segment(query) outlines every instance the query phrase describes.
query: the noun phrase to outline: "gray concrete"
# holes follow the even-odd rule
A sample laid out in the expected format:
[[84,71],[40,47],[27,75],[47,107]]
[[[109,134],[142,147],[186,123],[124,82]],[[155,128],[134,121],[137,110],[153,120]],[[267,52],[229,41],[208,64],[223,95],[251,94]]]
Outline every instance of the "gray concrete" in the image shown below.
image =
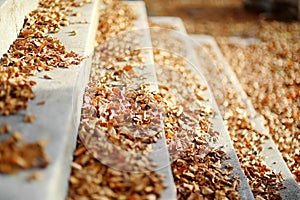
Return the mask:
[[[33,88],[36,95],[35,99],[29,103],[28,109],[12,116],[0,116],[0,124],[7,123],[11,124],[13,131],[21,131],[24,137],[26,142],[33,142],[39,139],[48,139],[49,143],[46,150],[51,160],[50,164],[46,169],[42,170],[44,176],[41,180],[30,182],[26,182],[26,177],[35,170],[29,170],[23,171],[16,175],[0,175],[0,199],[7,200],[29,199],[36,200],[44,199],[47,200],[56,200],[65,199],[68,185],[68,179],[70,172],[70,164],[72,160],[72,155],[77,137],[77,132],[80,116],[83,92],[89,77],[89,71],[91,64],[92,54],[99,13],[98,8],[104,8],[95,0],[93,4],[89,4],[82,8],[74,9],[83,12],[80,18],[71,18],[71,20],[87,20],[89,24],[77,24],[66,27],[58,33],[53,35],[61,40],[68,50],[72,50],[81,54],[90,56],[83,63],[78,66],[74,66],[69,69],[56,69],[52,71],[40,73],[35,77],[30,78],[36,81],[37,85]],[[163,192],[162,199],[176,199],[176,193],[169,162],[169,156],[166,147],[165,139],[161,138],[154,146],[154,152],[150,155],[154,162],[158,163],[157,172],[163,174],[166,178],[164,184],[169,187]],[[148,27],[146,10],[144,2],[129,2],[137,13],[138,17],[135,23],[135,29],[144,29]],[[152,51],[143,51],[146,56],[146,71],[139,72],[151,74],[145,82],[156,83],[156,78],[153,66],[153,58]],[[22,122],[24,115],[28,113],[36,115],[38,119],[32,124],[26,124]],[[144,46],[151,46],[150,33],[146,31],[143,37],[143,42]],[[50,75],[54,79],[48,80],[43,78],[44,73]],[[69,36],[72,30],[77,30],[77,36]],[[46,101],[46,104],[42,106],[36,106],[39,101]],[[157,88],[157,85],[153,84],[153,89]]]
[[[157,164],[157,173],[163,174],[164,178],[164,183],[167,187],[163,192],[160,199],[165,200],[173,200],[177,199],[176,190],[172,173],[170,159],[169,154],[166,143],[165,134],[163,131],[162,138],[158,139],[157,143],[153,145],[153,152],[150,156],[153,162]],[[151,39],[150,32],[147,28],[148,28],[148,19],[146,9],[144,2],[140,1],[139,4],[141,8],[138,14],[140,17],[140,22],[138,22],[137,27],[145,30],[142,30],[148,38],[149,44],[144,44],[143,46],[144,50],[141,52],[147,53],[148,61],[146,60],[148,70],[152,75],[147,77],[144,81],[149,83],[153,86],[153,90],[158,91],[158,87],[156,75],[155,70],[154,62]],[[132,1],[127,3],[133,3]],[[162,125],[163,127],[163,122]]]
[[[239,191],[239,194],[242,199],[254,199],[252,192],[248,183],[245,175],[241,167],[236,154],[229,135],[224,126],[223,120],[220,114],[217,104],[213,95],[212,96],[211,88],[204,94],[209,100],[208,104],[212,106],[215,111],[215,116],[211,119],[213,123],[214,129],[220,133],[220,135],[217,144],[211,144],[217,147],[222,147],[222,150],[226,153],[229,158],[226,162],[230,163],[233,167],[233,174],[239,176],[241,183]],[[172,17],[153,17],[150,19],[157,23],[166,23],[174,25],[181,32],[170,31],[171,36],[174,35],[174,38],[182,39],[184,46],[182,52],[172,52],[184,57],[191,64],[187,67],[191,67],[191,70],[198,74],[200,77],[199,82],[204,85],[208,85],[206,81],[203,65],[202,61],[197,59],[195,52],[193,48],[195,44],[189,37],[186,33],[185,28],[180,18]]]
[[[297,183],[294,179],[283,158],[282,157],[270,135],[269,136],[270,139],[266,140],[263,145],[264,149],[261,154],[264,158],[265,164],[276,172],[281,172],[282,176],[284,180],[283,183],[286,188],[280,191],[282,199],[292,200],[300,199],[300,189]],[[248,112],[253,117],[249,120],[254,123],[256,131],[268,133],[261,120],[263,119],[259,115],[255,110],[250,100],[243,89],[236,76],[232,69],[223,56],[214,38],[210,36],[204,35],[192,35],[192,38],[200,44],[206,44],[210,45],[217,56],[217,62],[222,64],[223,70],[223,75],[227,77],[231,82],[231,86],[238,90],[241,95],[244,102],[246,103]],[[246,45],[256,43],[260,41],[254,38],[250,39],[245,39],[234,37],[233,36],[232,41],[236,42],[242,45]],[[213,69],[210,70],[213,71]]]
[[[48,154],[51,162],[47,168],[41,170],[44,175],[42,179],[28,183],[25,178],[34,170],[25,170],[15,175],[0,175],[0,199],[7,200],[29,199],[34,200],[61,200],[65,199],[68,186],[68,179],[70,172],[70,165],[75,144],[77,137],[77,133],[84,89],[88,79],[91,56],[85,60],[78,66],[74,66],[69,69],[64,69],[60,68],[49,72],[40,73],[31,79],[36,81],[37,85],[33,87],[36,97],[29,105],[28,109],[11,116],[0,116],[0,124],[7,123],[11,124],[13,131],[19,131],[23,134],[25,142],[34,142],[40,139],[48,139],[49,143],[46,148]],[[98,19],[98,8],[99,1],[94,0],[94,2],[78,9],[82,11],[82,16],[86,18],[90,23],[86,24],[79,24],[71,25],[54,36],[58,38],[71,50],[78,52],[82,55],[91,55],[93,47]],[[33,124],[23,123],[23,116],[28,113],[36,115],[37,119]],[[78,31],[77,36],[71,36],[67,33],[70,28]],[[51,75],[53,80],[44,79],[43,74]],[[41,101],[46,101],[46,105],[40,106],[36,104]]]
[[23,27],[23,25],[25,17],[28,13],[36,8],[38,4],[38,0],[0,0],[0,59],[4,53],[6,53],[12,43],[17,37],[21,28]]
[[[156,75],[155,71],[151,39],[150,34],[148,23],[148,19],[146,10],[145,3],[141,1],[131,1],[127,2],[133,9],[137,15],[137,19],[134,26],[133,31],[138,34],[139,48],[145,59],[145,66],[141,69],[135,69],[136,73],[142,75],[142,80],[137,84],[143,84],[148,83],[151,85],[147,88],[154,91],[158,91],[158,87]],[[150,157],[157,166],[156,168],[156,172],[164,176],[164,183],[167,187],[162,193],[161,200],[172,200],[177,199],[176,190],[171,169],[170,160],[165,138],[165,134],[163,132],[162,138],[158,139],[157,143],[153,143],[153,152],[150,153]],[[163,129],[163,121],[162,123],[162,131]]]
[[[97,30],[98,18],[99,18],[100,10],[103,9],[103,5],[100,4],[99,0],[92,0],[95,1],[91,4],[86,4],[84,7],[72,8],[75,12],[81,12],[81,17],[69,17],[71,22],[85,22],[87,23],[72,24],[63,28],[64,29],[53,35],[58,38],[59,38],[61,42],[65,45],[66,48],[82,55],[89,55],[93,52],[95,44],[95,34]],[[72,31],[76,31],[78,33],[74,36],[70,36]]]

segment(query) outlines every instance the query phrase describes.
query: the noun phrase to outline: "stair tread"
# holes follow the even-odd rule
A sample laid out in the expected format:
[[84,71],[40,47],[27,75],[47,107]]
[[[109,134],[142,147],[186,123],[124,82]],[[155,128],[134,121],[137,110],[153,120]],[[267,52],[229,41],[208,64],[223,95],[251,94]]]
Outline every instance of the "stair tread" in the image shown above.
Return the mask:
[[[234,149],[229,135],[227,131],[224,126],[222,118],[219,112],[218,107],[215,100],[213,96],[211,96],[211,103],[213,108],[217,114],[211,119],[213,123],[214,129],[220,133],[219,142],[218,146],[223,146],[222,150],[224,150],[229,158],[228,162],[233,166],[234,171],[234,175],[238,175],[241,181],[241,185],[239,190],[239,194],[242,199],[254,199],[253,195],[250,188],[245,175],[241,167]],[[180,53],[178,54],[182,56],[186,55],[185,58],[195,66],[200,66],[197,68],[203,76],[203,70],[199,64],[193,46],[194,45],[192,40],[190,40],[188,35],[186,35],[186,31],[184,26],[180,18],[174,17],[151,17],[150,19],[155,23],[164,23],[171,24],[176,27],[179,31],[183,33],[181,38],[186,38],[185,41],[185,48],[184,46],[186,52]],[[181,37],[177,35],[177,33],[176,36]]]
[[[38,83],[32,88],[36,96],[29,104],[28,108],[14,115],[6,116],[0,116],[1,124],[7,123],[12,125],[12,131],[20,131],[24,137],[24,142],[35,142],[40,139],[48,139],[48,144],[46,147],[46,151],[50,158],[50,162],[47,168],[38,170],[43,173],[43,177],[39,180],[29,182],[25,179],[37,169],[26,170],[14,175],[8,175],[0,174],[0,188],[1,198],[6,199],[50,199],[64,199],[67,191],[68,181],[72,159],[73,150],[76,144],[77,132],[82,101],[82,97],[88,77],[89,67],[91,64],[91,56],[77,66],[72,66],[68,69],[58,68],[51,71],[42,72],[35,76],[29,77]],[[68,50],[72,50],[82,55],[89,55],[92,53],[96,31],[99,13],[98,11],[99,1],[95,0],[92,4],[87,4],[82,7],[76,8],[89,23],[81,24],[72,24],[64,29],[58,34],[53,34],[53,36],[61,40]],[[37,120],[31,124],[23,123],[24,114],[34,114]],[[69,30],[77,30],[77,36],[70,36]],[[45,74],[50,75],[52,80],[42,78]],[[36,104],[41,101],[45,101],[45,105],[40,106]],[[16,188],[17,192],[13,189]]]

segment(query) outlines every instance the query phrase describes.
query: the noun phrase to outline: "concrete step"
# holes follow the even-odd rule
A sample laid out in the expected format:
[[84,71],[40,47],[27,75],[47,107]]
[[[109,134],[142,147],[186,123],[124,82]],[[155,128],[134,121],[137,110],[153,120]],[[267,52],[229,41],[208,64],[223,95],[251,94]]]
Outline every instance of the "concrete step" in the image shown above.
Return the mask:
[[[12,200],[23,199],[27,199],[38,200],[42,199],[49,200],[61,200],[65,199],[68,186],[68,180],[70,172],[70,165],[72,161],[72,155],[75,145],[84,89],[88,80],[89,70],[91,63],[91,56],[77,66],[73,66],[68,69],[58,68],[48,72],[44,72],[29,78],[37,82],[33,89],[36,96],[34,100],[30,101],[28,108],[15,115],[5,116],[0,116],[0,124],[9,123],[12,127],[12,131],[20,131],[23,135],[25,142],[35,142],[40,139],[48,139],[48,144],[46,147],[46,151],[51,161],[46,169],[38,169],[44,176],[39,180],[29,182],[25,179],[37,169],[25,170],[15,175],[8,175],[0,174],[0,199],[8,199]],[[52,35],[62,41],[67,48],[76,52],[83,56],[88,56],[92,54],[99,13],[99,0],[94,0],[93,2],[82,7],[75,8],[73,9],[82,13],[81,20],[87,20],[89,23],[73,24],[61,30],[61,32]],[[13,6],[18,17],[18,29],[21,27],[25,13],[36,6],[37,1],[12,1],[20,6]],[[8,41],[3,51],[7,51],[8,46],[16,36],[16,30],[6,32],[14,32],[12,36],[7,36],[3,37],[1,28],[1,42],[3,38]],[[36,120],[33,124],[24,123],[23,120],[25,114],[32,114],[36,116]],[[70,30],[77,30],[76,36],[70,36]],[[53,78],[50,80],[43,78],[45,74],[49,75]],[[40,101],[45,101],[45,105],[36,105]],[[18,3],[22,3],[25,11],[22,15],[23,10]],[[2,6],[0,15],[10,16],[2,12]],[[7,8],[5,9],[9,13],[11,9]],[[8,25],[15,28],[13,24]],[[2,16],[0,23],[3,23]]]
[[[255,125],[256,130],[263,133],[269,134],[267,130],[264,126],[258,114],[255,110],[250,100],[243,89],[237,77],[230,66],[225,59],[222,54],[215,40],[212,36],[202,35],[192,35],[191,37],[201,45],[206,45],[210,46],[216,56],[215,58],[215,62],[220,63],[223,73],[222,75],[228,78],[231,82],[231,87],[234,87],[239,93],[246,104],[248,113],[254,117],[249,120]],[[276,145],[269,135],[270,139],[266,139],[263,144],[264,149],[261,153],[267,166],[276,172],[280,172],[282,174],[284,189],[280,190],[280,192],[282,199],[300,199],[300,189],[297,183],[294,179],[284,160],[281,155],[276,146]],[[245,39],[234,37],[233,36],[232,41],[238,43],[242,45],[248,45],[253,43],[260,42],[256,39]],[[224,87],[221,82],[217,82],[213,80],[207,80],[213,84],[219,84],[218,88]],[[210,73],[216,70],[209,68]]]
[[[148,29],[149,25],[148,24],[148,20],[146,8],[145,3],[141,1],[132,2],[128,1],[131,5],[136,6],[137,9],[135,9],[139,17],[136,23],[136,28],[141,30],[143,36],[140,40],[141,48],[143,52],[147,54],[146,59],[149,59],[148,61],[146,60],[146,64],[144,68],[141,73],[143,73],[145,78],[144,77],[143,82],[152,85],[154,91],[158,91],[157,77],[155,72],[153,55],[152,48],[151,33]],[[167,187],[162,193],[160,199],[164,199],[173,200],[177,199],[176,190],[172,173],[170,159],[165,137],[164,130],[162,136],[158,141],[153,144],[153,151],[150,155],[150,157],[156,165],[156,172],[164,176],[164,183]],[[162,125],[161,129],[163,130],[163,121],[161,125]]]
[[[177,46],[179,50],[177,51],[172,48],[167,46],[169,45],[164,46],[164,41],[160,41],[158,37],[156,37],[159,45],[153,48],[164,49],[168,49],[172,52],[183,57],[191,64],[187,66],[193,68],[191,70],[198,74],[201,78],[200,83],[206,85],[208,85],[205,79],[205,75],[204,70],[201,65],[196,56],[195,52],[193,48],[195,44],[186,33],[185,28],[180,18],[170,17],[152,17],[149,19],[155,23],[168,24],[173,26],[179,31],[174,31],[165,29],[164,32],[169,32],[170,36],[176,38],[176,40],[181,41],[183,45],[179,47]],[[229,135],[225,127],[215,99],[211,92],[210,88],[205,95],[209,99],[209,103],[215,111],[216,115],[210,120],[213,122],[214,129],[220,133],[216,147],[222,147],[222,150],[226,153],[229,158],[228,162],[233,166],[233,174],[239,176],[241,181],[239,190],[239,194],[242,199],[254,199],[253,195],[250,188],[245,175],[241,167],[234,149]]]
[[[123,32],[116,36],[109,39],[99,46],[95,48],[95,53],[93,57],[93,65],[92,63],[90,82],[94,81],[94,74],[98,73],[105,74],[105,72],[109,72],[109,69],[104,69],[100,62],[104,61],[99,58],[106,53],[99,51],[105,49],[106,45],[110,46],[113,50],[115,42],[121,52],[125,54],[125,53],[122,48],[129,45],[131,46],[130,52],[136,50],[141,50],[141,54],[143,55],[144,61],[141,66],[134,67],[134,71],[137,75],[137,77],[130,80],[130,83],[127,83],[126,86],[119,86],[123,92],[129,89],[138,89],[141,84],[148,84],[147,88],[151,91],[157,91],[158,88],[154,65],[150,32],[148,29],[147,14],[145,4],[143,1],[129,1],[127,2],[135,13],[137,17],[134,22],[134,26],[131,31]],[[168,187],[161,193],[161,199],[170,199],[168,200],[176,199],[176,192],[170,165],[169,155],[164,134],[154,143],[152,143],[153,151],[149,153],[149,156],[156,166],[155,172],[164,176],[164,184]],[[122,168],[117,168],[116,165],[110,166],[111,158],[104,158],[102,155],[101,161],[103,164],[121,171],[125,169]],[[116,150],[121,157],[129,158],[132,154],[128,151],[122,150]],[[163,125],[161,121],[157,128],[163,131]],[[114,52],[108,51],[107,56],[112,56],[113,59]],[[131,165],[124,170],[132,171]],[[88,143],[84,145],[89,149]],[[125,47],[124,51],[128,51],[129,50]],[[117,64],[125,64],[121,62]],[[95,82],[99,81],[97,78]]]
[[0,59],[2,56],[2,54],[6,53],[12,43],[17,37],[21,28],[22,28],[24,21],[25,15],[29,14],[28,13],[36,8],[38,4],[38,0],[0,0],[0,36],[1,34],[0,41]]

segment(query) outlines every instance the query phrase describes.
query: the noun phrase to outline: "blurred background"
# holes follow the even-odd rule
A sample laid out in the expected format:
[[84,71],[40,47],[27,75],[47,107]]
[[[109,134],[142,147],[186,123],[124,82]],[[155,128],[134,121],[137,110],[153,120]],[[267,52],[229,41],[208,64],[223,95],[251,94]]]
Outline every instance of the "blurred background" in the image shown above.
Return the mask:
[[299,12],[300,0],[162,0],[145,0],[150,15],[169,16],[177,16],[182,18],[189,33],[206,34],[216,36],[226,36],[230,35],[247,36],[255,36],[259,28],[259,23],[263,21],[271,22],[271,21],[276,20],[285,23],[291,22],[299,20]]

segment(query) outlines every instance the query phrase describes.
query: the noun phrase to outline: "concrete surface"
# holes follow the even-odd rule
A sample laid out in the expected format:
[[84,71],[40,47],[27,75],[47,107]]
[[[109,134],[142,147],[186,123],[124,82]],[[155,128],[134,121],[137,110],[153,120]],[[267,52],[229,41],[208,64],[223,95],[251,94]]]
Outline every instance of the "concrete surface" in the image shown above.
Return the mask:
[[36,8],[38,4],[38,0],[0,0],[0,59],[2,56],[2,54],[6,53],[12,43],[17,37],[21,28],[23,27],[23,25],[25,17],[28,13]]
[[[163,192],[160,199],[165,200],[173,200],[177,199],[176,190],[172,173],[170,159],[164,132],[163,131],[162,138],[158,139],[157,143],[153,144],[153,151],[150,156],[153,162],[157,164],[157,168],[156,172],[164,175],[164,183],[167,187]],[[147,76],[147,79],[143,80],[146,83],[150,83],[153,87],[154,90],[158,91],[158,87],[156,75],[155,70],[154,62],[151,39],[150,32],[147,28],[148,28],[148,20],[146,8],[145,3],[141,1],[137,2],[140,8],[137,13],[139,17],[139,21],[137,21],[136,25],[141,31],[145,33],[143,37],[147,36],[145,39],[141,38],[143,42],[143,48],[142,52],[147,54],[146,61],[146,70],[142,70],[144,71],[148,71],[148,74],[152,74]],[[126,2],[132,4],[135,2]],[[140,73],[146,73],[142,72]],[[163,127],[163,122],[162,125]]]
[[[36,97],[29,105],[28,109],[12,116],[0,116],[0,124],[4,123],[8,123],[12,125],[12,131],[20,131],[23,135],[26,142],[35,141],[39,139],[48,139],[49,142],[46,148],[50,158],[50,164],[46,169],[42,170],[43,178],[37,181],[27,182],[26,177],[37,169],[23,171],[16,175],[0,175],[0,199],[7,200],[29,199],[36,200],[60,200],[65,199],[68,185],[68,179],[70,172],[70,165],[74,148],[77,137],[77,132],[80,116],[83,92],[89,77],[89,71],[91,64],[92,54],[99,13],[98,10],[99,6],[98,0],[94,0],[94,4],[89,4],[81,8],[73,8],[82,12],[81,18],[71,18],[71,20],[87,20],[88,24],[77,24],[66,27],[58,33],[52,35],[59,39],[65,45],[68,50],[72,50],[82,55],[90,55],[78,66],[74,66],[69,69],[56,69],[52,71],[40,73],[35,77],[30,78],[36,81],[37,85],[33,87]],[[163,174],[166,178],[164,184],[169,186],[163,193],[161,199],[176,199],[176,192],[170,167],[168,154],[164,137],[157,142],[154,147],[154,151],[151,155],[154,162],[158,163],[157,172]],[[135,30],[142,29],[144,33],[142,36],[143,46],[150,47],[151,45],[150,33],[145,29],[148,27],[146,10],[144,2],[129,2],[137,13],[138,17],[135,23]],[[153,64],[153,55],[151,50],[146,50],[142,52],[146,55],[146,64],[145,71],[139,71],[150,75],[143,81],[153,83],[153,89],[158,88],[155,84],[156,80]],[[27,113],[36,115],[37,119],[33,124],[29,124],[23,123],[23,117]],[[54,79],[48,80],[43,78],[44,73],[50,75]],[[36,106],[39,101],[46,101],[46,104],[42,106]],[[74,30],[78,31],[75,36],[70,36],[70,32]],[[10,188],[17,188],[18,192],[16,192]]]
[[[152,91],[157,91],[158,87],[154,64],[152,48],[152,44],[150,34],[148,27],[148,21],[145,3],[141,1],[129,1],[125,3],[127,3],[130,5],[137,15],[137,19],[135,20],[133,30],[126,33],[122,33],[117,36],[117,38],[123,38],[123,36],[135,36],[134,40],[138,41],[138,46],[136,49],[132,49],[132,51],[137,49],[141,50],[141,53],[144,58],[144,66],[140,68],[138,67],[134,69],[135,72],[139,78],[134,78],[131,83],[127,86],[135,88],[134,85],[138,86],[142,84],[149,84],[148,89]],[[159,138],[157,142],[152,144],[153,146],[153,151],[149,155],[152,160],[156,165],[156,173],[164,175],[164,183],[167,187],[162,193],[161,200],[172,200],[177,199],[176,190],[171,169],[170,160],[165,138],[165,134],[163,133],[161,138]],[[161,128],[163,131],[163,121],[161,124]],[[111,41],[115,40],[112,37]]]
[[[224,124],[214,97],[209,88],[208,92],[204,93],[205,96],[210,99],[209,103],[215,111],[215,116],[211,118],[212,122],[213,122],[214,130],[220,133],[220,135],[217,144],[212,144],[217,147],[222,147],[222,150],[226,153],[229,158],[226,162],[230,163],[233,167],[233,174],[239,176],[241,181],[240,185],[239,194],[241,199],[245,199],[249,200],[254,198],[249,185],[247,181],[246,177],[241,167],[236,154],[229,135],[225,128]],[[151,17],[151,20],[157,23],[166,23],[170,24],[175,25],[180,32],[175,31],[170,31],[170,34],[174,34],[174,38],[183,39],[184,47],[183,52],[177,52],[175,53],[182,56],[191,63],[188,67],[192,66],[191,70],[198,74],[200,78],[199,81],[202,84],[209,86],[205,78],[205,75],[203,71],[203,67],[202,63],[198,61],[195,52],[193,48],[194,43],[193,42],[186,33],[185,28],[180,18],[172,17]]]
[[[26,178],[29,174],[38,169],[29,170],[25,170],[15,175],[0,175],[0,200],[17,200],[21,199],[42,200],[61,200],[65,199],[68,185],[68,179],[70,172],[70,166],[77,137],[77,132],[82,102],[82,97],[89,73],[89,67],[91,64],[91,56],[85,60],[78,66],[74,66],[69,69],[59,68],[49,72],[40,73],[31,79],[36,81],[37,85],[33,87],[36,98],[29,103],[28,109],[11,116],[0,116],[0,124],[7,123],[11,124],[13,131],[19,131],[23,134],[25,142],[36,141],[40,139],[47,139],[49,143],[46,147],[46,151],[50,158],[50,163],[48,167],[42,170],[43,178],[37,181],[27,182]],[[82,16],[91,22],[87,24],[74,24],[62,30],[62,33],[54,35],[64,43],[69,49],[84,55],[91,55],[95,36],[99,13],[98,8],[99,0],[94,0],[93,3],[77,9],[82,11]],[[38,118],[33,124],[23,123],[23,118],[26,113],[33,114]],[[69,36],[68,29],[73,29],[78,31],[77,36]],[[44,73],[49,75],[54,78],[50,80],[43,78]],[[39,106],[36,103],[42,101],[46,101],[45,105]]]

